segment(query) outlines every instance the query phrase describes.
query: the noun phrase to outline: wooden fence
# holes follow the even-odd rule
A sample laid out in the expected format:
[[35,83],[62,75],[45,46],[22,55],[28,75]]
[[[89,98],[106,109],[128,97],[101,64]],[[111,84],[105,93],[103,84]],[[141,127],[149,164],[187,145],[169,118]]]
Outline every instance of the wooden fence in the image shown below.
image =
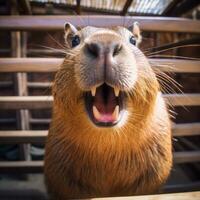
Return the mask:
[[[167,32],[174,32],[191,33],[200,34],[200,22],[193,20],[176,18],[148,17],[125,17],[125,18],[113,16],[83,16],[79,17],[75,16],[0,16],[0,31],[31,31],[54,30],[62,30],[65,22],[68,21],[77,26],[83,26],[88,24],[98,26],[102,26],[106,27],[118,25],[129,25],[134,21],[139,21],[141,27],[144,31]],[[0,58],[0,73],[6,72],[17,73],[27,73],[38,72],[42,73],[47,72],[56,72],[63,60],[59,58]],[[0,96],[0,109],[6,110],[37,109],[51,108],[53,99],[51,96]],[[0,131],[0,144],[15,144],[38,143],[44,143],[47,135],[47,131],[23,130],[17,130],[15,131]],[[163,71],[169,71],[179,73],[200,73],[200,61],[175,59],[149,59],[150,63],[152,63],[153,68],[159,68],[158,63]],[[13,162],[5,161],[0,162],[0,173],[8,172],[27,173],[42,172],[43,161],[30,161],[14,161]],[[175,106],[200,106],[200,94],[165,94],[164,97],[169,103]],[[173,136],[179,137],[184,136],[193,136],[200,135],[200,123],[186,123],[182,124],[173,124]],[[195,151],[174,152],[174,163],[187,163],[200,162],[200,150],[193,150]],[[32,87],[37,86],[37,83],[27,82],[27,87]],[[173,67],[171,68],[165,67],[170,63]],[[47,123],[51,120],[46,119]],[[34,123],[34,119],[29,119],[32,120]]]

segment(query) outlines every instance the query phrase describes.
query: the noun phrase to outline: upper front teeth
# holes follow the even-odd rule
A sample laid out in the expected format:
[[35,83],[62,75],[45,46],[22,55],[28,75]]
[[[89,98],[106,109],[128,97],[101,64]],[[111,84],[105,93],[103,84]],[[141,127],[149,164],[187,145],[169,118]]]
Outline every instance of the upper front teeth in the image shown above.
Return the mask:
[[94,97],[96,93],[96,87],[93,87],[91,90],[92,96]]
[[114,88],[114,92],[116,97],[120,96],[119,95],[120,90],[118,88]]

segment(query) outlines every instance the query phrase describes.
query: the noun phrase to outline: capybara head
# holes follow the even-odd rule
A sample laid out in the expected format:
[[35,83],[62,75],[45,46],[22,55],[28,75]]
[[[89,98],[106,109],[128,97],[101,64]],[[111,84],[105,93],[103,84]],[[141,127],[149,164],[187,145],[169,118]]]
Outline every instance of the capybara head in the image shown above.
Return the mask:
[[130,126],[139,127],[151,113],[150,111],[154,106],[159,87],[156,77],[147,59],[137,46],[141,40],[140,29],[138,23],[134,23],[130,30],[123,27],[107,28],[86,27],[78,30],[70,23],[66,23],[65,28],[66,56],[63,63],[56,76],[53,88],[54,100],[54,110],[58,109],[60,117],[66,121],[84,129],[92,128],[96,131],[116,130]]

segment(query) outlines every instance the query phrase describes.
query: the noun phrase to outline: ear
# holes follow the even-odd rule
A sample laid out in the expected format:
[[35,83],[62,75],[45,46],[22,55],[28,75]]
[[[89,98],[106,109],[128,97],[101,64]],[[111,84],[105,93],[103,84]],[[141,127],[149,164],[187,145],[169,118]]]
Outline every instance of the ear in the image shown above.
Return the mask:
[[67,45],[71,44],[70,43],[70,40],[72,36],[76,34],[78,31],[75,27],[76,26],[74,26],[70,23],[67,22],[64,26],[64,30],[65,34],[64,37]]
[[140,32],[139,23],[138,22],[134,22],[131,28],[132,30],[132,32],[136,39],[138,45],[142,40],[141,31]]
[[74,34],[78,31],[72,24],[67,22],[64,26],[64,28],[65,34],[69,34],[70,33]]

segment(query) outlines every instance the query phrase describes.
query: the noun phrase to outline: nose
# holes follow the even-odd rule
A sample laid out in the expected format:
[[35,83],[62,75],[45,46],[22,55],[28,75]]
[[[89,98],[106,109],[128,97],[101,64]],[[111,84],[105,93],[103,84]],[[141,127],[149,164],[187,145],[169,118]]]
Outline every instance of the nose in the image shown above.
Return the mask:
[[122,44],[118,43],[105,44],[97,43],[91,42],[93,43],[90,43],[86,44],[86,48],[88,53],[92,56],[96,58],[100,57],[100,55],[105,55],[105,56],[109,54],[112,56],[110,57],[114,57],[120,53],[122,49]]

